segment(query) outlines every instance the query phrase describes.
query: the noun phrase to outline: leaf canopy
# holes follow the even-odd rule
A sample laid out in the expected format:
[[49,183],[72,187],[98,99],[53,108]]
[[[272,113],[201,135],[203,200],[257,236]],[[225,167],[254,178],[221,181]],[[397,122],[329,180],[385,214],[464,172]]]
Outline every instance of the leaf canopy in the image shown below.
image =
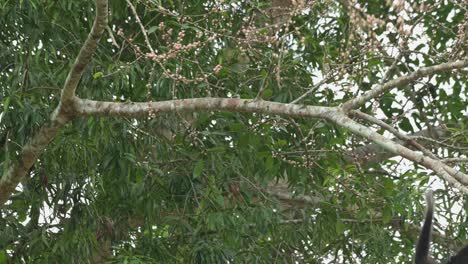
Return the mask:
[[[467,239],[466,205],[458,192],[417,165],[394,158],[378,158],[382,149],[372,149],[370,142],[335,124],[318,119],[222,111],[206,112],[175,112],[150,115],[143,118],[94,116],[77,118],[62,128],[0,211],[0,263],[95,263],[344,263],[403,263],[411,261],[423,209],[421,194],[427,185],[437,181],[440,189],[436,194],[440,203],[437,214],[444,236],[435,236],[433,255],[441,260]],[[126,0],[110,1],[108,26],[90,63],[85,69],[77,90],[77,97],[96,100],[124,102],[153,102],[176,99],[210,97],[255,98],[287,104],[307,93],[299,104],[337,107],[381,83],[410,73],[421,67],[466,58],[466,6],[456,1],[406,1],[403,7],[389,1],[210,1],[131,1],[147,33],[142,33],[141,27]],[[0,0],[0,135],[2,176],[17,162],[22,148],[49,119],[53,110],[59,103],[61,89],[95,18],[94,1]],[[466,70],[440,73],[388,92],[359,108],[361,112],[375,114],[395,128],[409,134],[422,130],[437,134],[440,124],[448,127],[439,143],[428,147],[444,158],[463,157],[467,150],[466,117]],[[373,124],[367,123],[374,130],[391,137]],[[359,155],[359,148],[375,158]],[[457,169],[466,173],[466,165],[460,164]],[[397,64],[384,76],[395,60]]]

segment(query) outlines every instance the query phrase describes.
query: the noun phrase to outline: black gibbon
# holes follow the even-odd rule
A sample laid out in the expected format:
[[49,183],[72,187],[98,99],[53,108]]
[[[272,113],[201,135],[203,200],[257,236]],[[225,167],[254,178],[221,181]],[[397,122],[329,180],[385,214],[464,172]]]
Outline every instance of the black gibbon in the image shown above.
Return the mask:
[[[415,257],[415,264],[437,264],[429,255],[430,244],[431,238],[432,225],[434,209],[434,205],[433,194],[431,190],[426,193],[426,199],[427,207],[425,219],[417,245]],[[456,255],[451,257],[447,263],[448,264],[468,264],[468,245],[466,245]]]

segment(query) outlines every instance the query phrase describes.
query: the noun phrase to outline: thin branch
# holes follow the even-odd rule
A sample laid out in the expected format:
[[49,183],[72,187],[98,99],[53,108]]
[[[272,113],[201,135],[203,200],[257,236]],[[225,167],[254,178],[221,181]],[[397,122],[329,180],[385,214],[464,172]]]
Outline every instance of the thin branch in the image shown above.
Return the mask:
[[342,107],[345,112],[349,111],[350,109],[354,109],[364,104],[368,101],[372,99],[377,97],[383,93],[390,90],[390,89],[408,84],[418,79],[423,77],[432,75],[441,72],[448,71],[456,69],[462,69],[468,66],[468,59],[464,59],[466,60],[461,60],[452,62],[444,63],[437,65],[426,67],[421,68],[417,70],[412,73],[395,79],[387,82],[381,85],[378,85],[373,89],[367,92],[362,95],[352,99],[343,104]]
[[445,163],[468,163],[468,158],[448,158],[441,160]]
[[112,43],[115,47],[120,49],[120,45],[117,42],[112,31],[112,30],[109,25],[106,24],[106,29],[111,39]]
[[468,150],[468,147],[462,147],[449,144],[440,141],[429,137],[430,135],[426,136],[417,136],[413,137],[414,139],[423,140],[430,142],[430,143],[440,145],[449,148],[461,151],[465,151]]
[[306,97],[311,93],[316,91],[319,87],[330,80],[335,76],[332,75],[322,80],[318,83],[312,87],[306,92],[299,97],[292,101],[291,104],[296,104],[302,100]]
[[[387,80],[390,76],[393,71],[396,67],[397,65],[403,57],[404,53],[404,51],[400,48],[399,54],[397,56],[394,60],[392,64],[387,70],[384,75],[381,81],[380,85],[383,85]],[[421,21],[424,17],[422,14],[416,21],[415,21],[409,31],[409,35],[407,36],[403,36],[403,41],[404,41],[400,47],[404,47],[406,47],[408,42],[409,38],[408,36],[412,36],[415,28]]]
[[131,9],[133,14],[134,14],[136,20],[140,27],[145,40],[146,44],[148,48],[151,52],[153,54],[155,54],[155,52],[151,45],[145,28],[140,19],[138,15],[135,6],[129,1],[131,0],[126,0]]
[[431,152],[418,143],[410,137],[406,135],[401,133],[397,130],[391,126],[384,122],[372,116],[357,110],[352,110],[350,113],[359,118],[370,122],[376,124],[381,127],[385,129],[396,136],[399,139],[406,142],[410,145],[411,145],[415,147],[426,155],[434,159],[440,159],[437,157]]

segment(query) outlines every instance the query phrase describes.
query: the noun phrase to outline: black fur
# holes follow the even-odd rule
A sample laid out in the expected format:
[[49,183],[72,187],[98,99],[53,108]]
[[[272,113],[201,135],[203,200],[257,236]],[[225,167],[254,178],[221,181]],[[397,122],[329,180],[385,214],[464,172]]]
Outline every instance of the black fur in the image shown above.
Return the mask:
[[456,256],[452,256],[447,264],[467,264],[468,262],[468,245],[467,245],[459,251]]
[[434,204],[432,191],[428,191],[426,194],[426,198],[427,208],[425,219],[421,232],[417,245],[416,250],[415,260],[415,264],[435,264],[435,262],[429,255],[431,236],[432,225],[434,209]]
[[[429,255],[431,236],[433,218],[434,210],[434,203],[432,191],[428,191],[426,194],[426,198],[427,208],[425,219],[418,242],[416,249],[415,264],[437,264]],[[468,264],[468,245],[466,245],[456,255],[451,257],[447,264]]]

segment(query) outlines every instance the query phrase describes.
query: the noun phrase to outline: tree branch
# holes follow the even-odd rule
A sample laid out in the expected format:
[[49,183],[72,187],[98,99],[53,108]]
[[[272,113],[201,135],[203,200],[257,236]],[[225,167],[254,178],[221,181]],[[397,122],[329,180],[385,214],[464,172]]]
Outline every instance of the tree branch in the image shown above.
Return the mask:
[[140,27],[142,33],[144,37],[146,44],[148,48],[151,52],[153,54],[155,54],[155,52],[150,43],[147,32],[140,18],[137,13],[135,6],[132,4],[130,0],[126,0],[127,2],[127,3],[131,9],[137,22]]
[[[375,164],[396,156],[396,154],[389,152],[385,150],[379,145],[375,143],[371,143],[366,145],[359,147],[355,149],[351,152],[346,153],[344,157],[345,161],[350,162],[356,162],[363,166]],[[437,137],[443,137],[448,134],[448,130],[445,125],[435,127],[432,131]],[[411,139],[416,140],[418,137],[423,136],[431,137],[431,131],[426,129],[416,132],[413,134],[408,135]],[[409,147],[410,145],[406,140],[402,140],[397,138],[390,139],[398,144],[404,145]],[[425,148],[429,148],[433,142],[428,143],[421,143]]]
[[349,111],[350,109],[354,109],[364,104],[368,101],[372,99],[377,97],[383,93],[390,90],[390,89],[408,84],[420,78],[438,73],[455,69],[460,69],[464,68],[468,66],[468,59],[464,59],[466,60],[461,60],[452,62],[444,63],[437,65],[426,67],[421,68],[405,76],[403,76],[387,82],[381,85],[378,85],[373,89],[367,92],[362,95],[352,99],[343,104],[342,107],[345,112]]
[[96,49],[100,39],[107,25],[108,21],[108,4],[107,0],[96,0],[96,17],[91,30],[76,59],[73,66],[68,75],[61,93],[61,103],[65,103],[70,100],[75,96],[75,91],[79,81],[83,73],[85,66],[90,62],[93,55]]
[[435,172],[453,186],[465,194],[468,194],[468,188],[463,185],[468,183],[468,175],[461,172],[457,171],[438,160],[433,159],[411,150],[386,138],[378,133],[356,122],[348,117],[343,113],[338,114],[331,114],[325,119],[346,128],[354,133],[370,140],[381,146],[383,148],[391,152],[422,165],[427,168]]
[[357,110],[352,110],[350,113],[355,116],[359,118],[370,122],[376,124],[381,127],[385,129],[396,136],[399,139],[411,145],[421,151],[426,155],[434,159],[439,159],[439,158],[435,156],[436,155],[432,153],[414,140],[408,136],[402,133],[401,133],[396,129],[390,125],[372,116]]
[[468,176],[461,172],[457,171],[436,159],[420,154],[390,140],[349,118],[337,108],[329,107],[309,106],[263,101],[232,98],[201,98],[176,100],[156,102],[131,102],[127,103],[113,102],[103,102],[76,98],[75,106],[78,116],[93,116],[97,115],[116,116],[133,116],[154,115],[167,112],[180,111],[210,111],[221,110],[239,112],[255,112],[269,114],[287,115],[293,117],[324,118],[355,133],[373,141],[385,149],[391,152],[406,158],[431,169],[450,183],[464,193],[468,194],[468,188],[462,184],[468,184]]
[[155,115],[167,112],[208,111],[226,111],[243,112],[285,115],[294,117],[323,118],[332,112],[336,113],[336,108],[331,107],[311,106],[288,104],[266,101],[244,99],[232,98],[203,98],[185,99],[154,102],[106,102],[83,99],[76,98],[75,104],[76,108],[76,114],[80,116],[93,116],[97,115],[116,116],[132,116]]
[[86,41],[81,49],[79,54],[72,68],[69,73],[64,85],[59,106],[55,110],[48,125],[44,125],[23,148],[19,156],[19,162],[11,166],[6,173],[0,180],[0,206],[6,202],[14,191],[16,187],[27,174],[39,156],[55,137],[61,127],[72,119],[74,115],[73,103],[74,93],[85,66],[89,63],[107,23],[107,17],[108,9],[107,0],[96,0],[96,19]]

